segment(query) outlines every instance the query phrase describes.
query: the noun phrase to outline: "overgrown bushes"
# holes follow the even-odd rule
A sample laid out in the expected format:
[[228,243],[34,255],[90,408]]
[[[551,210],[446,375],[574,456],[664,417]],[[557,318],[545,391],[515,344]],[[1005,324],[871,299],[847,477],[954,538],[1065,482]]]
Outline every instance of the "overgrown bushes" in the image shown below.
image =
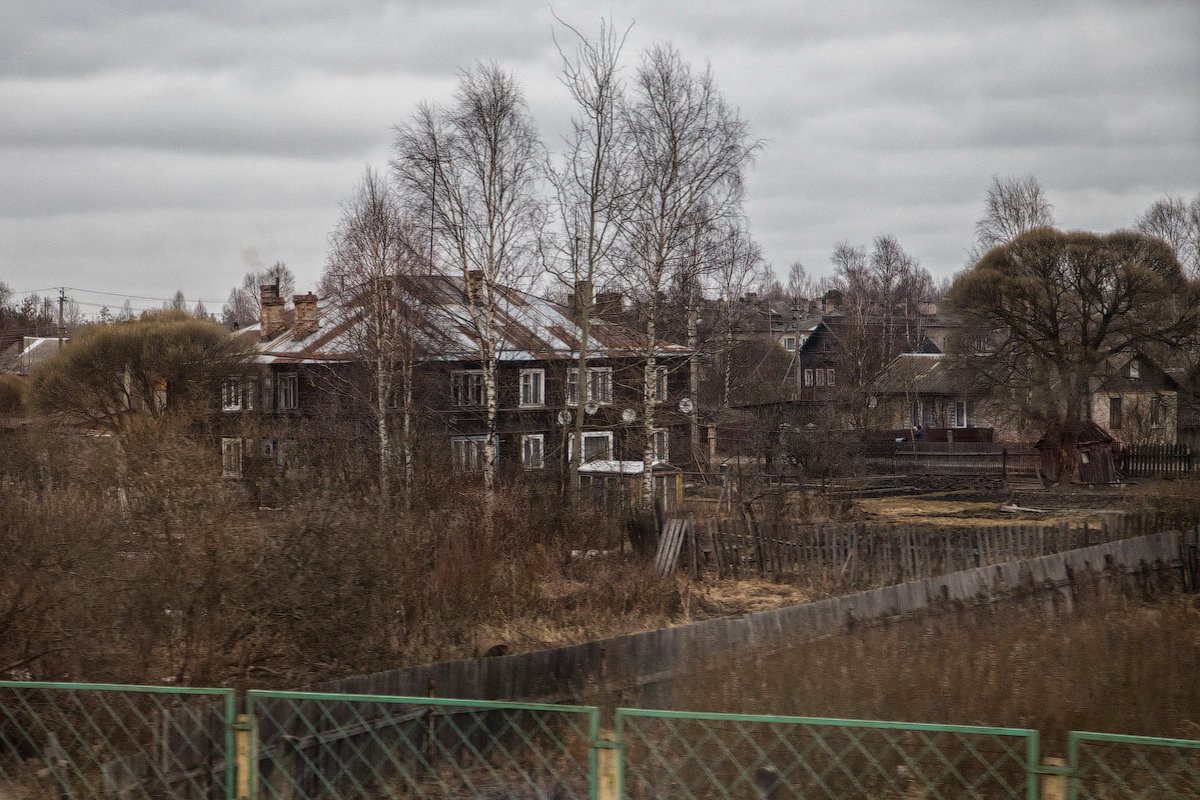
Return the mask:
[[216,450],[159,426],[114,438],[38,433],[14,436],[0,468],[0,549],[7,557],[0,579],[0,673],[7,677],[87,681],[287,686],[440,659],[468,657],[479,632],[505,638],[513,650],[667,624],[680,599],[674,582],[653,575],[641,560],[613,552],[596,558],[571,560],[572,550],[615,550],[622,534],[619,516],[566,506],[550,486],[513,482],[502,489],[491,534],[478,522],[483,499],[469,480],[446,480],[422,493],[418,512],[381,519],[375,507],[329,490],[296,493],[279,511],[256,510],[246,503],[238,484],[220,480]]

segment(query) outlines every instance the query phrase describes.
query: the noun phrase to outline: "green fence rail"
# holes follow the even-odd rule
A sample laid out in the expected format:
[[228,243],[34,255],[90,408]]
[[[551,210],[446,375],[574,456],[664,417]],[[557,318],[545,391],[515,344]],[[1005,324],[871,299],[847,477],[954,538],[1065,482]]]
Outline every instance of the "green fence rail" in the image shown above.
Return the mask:
[[250,691],[241,715],[233,690],[0,681],[0,800],[70,799],[299,800],[375,800],[379,798],[527,798],[533,800],[782,800],[786,798],[1018,798],[1061,797],[1045,787],[1068,790],[1072,800],[1101,800],[1200,797],[1200,741],[1075,732],[1069,735],[1067,766],[1041,766],[1038,733],[1032,730],[872,721],[618,709],[612,731],[601,731],[599,709],[592,707],[368,695]]
[[172,798],[214,800],[233,797],[234,761],[229,756],[233,753],[235,696],[232,690],[19,682],[0,682],[0,799],[5,800],[120,798]]
[[334,694],[250,691],[246,708],[257,724],[257,754],[252,758],[257,774],[250,777],[261,798],[299,800],[393,797],[553,798],[557,800],[596,800],[596,742],[599,730],[599,710],[593,707]]
[[1071,782],[1070,800],[1107,800],[1111,798],[1137,798],[1147,800],[1174,798],[1200,798],[1200,741],[1079,732],[1072,732],[1068,741]]
[[625,797],[637,800],[656,798],[838,798],[853,797],[876,798],[1037,798],[1037,776],[1028,766],[1038,762],[1038,733],[1030,730],[791,717],[690,713],[624,709],[617,711],[617,736],[623,755],[621,782]]

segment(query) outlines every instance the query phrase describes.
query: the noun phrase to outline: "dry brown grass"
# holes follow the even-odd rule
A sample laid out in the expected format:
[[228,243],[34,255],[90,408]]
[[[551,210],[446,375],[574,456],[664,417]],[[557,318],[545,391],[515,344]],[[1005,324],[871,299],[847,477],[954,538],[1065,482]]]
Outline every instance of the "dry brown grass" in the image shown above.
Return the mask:
[[1194,675],[1200,660],[1200,602],[1195,595],[1174,595],[1147,602],[1107,591],[1094,591],[1080,602],[1075,613],[1054,615],[1035,603],[1008,603],[831,637],[778,653],[728,659],[671,687],[668,706],[682,709],[1034,728],[1049,737],[1048,752],[1060,755],[1067,730],[1083,730],[1200,739],[1200,685]]

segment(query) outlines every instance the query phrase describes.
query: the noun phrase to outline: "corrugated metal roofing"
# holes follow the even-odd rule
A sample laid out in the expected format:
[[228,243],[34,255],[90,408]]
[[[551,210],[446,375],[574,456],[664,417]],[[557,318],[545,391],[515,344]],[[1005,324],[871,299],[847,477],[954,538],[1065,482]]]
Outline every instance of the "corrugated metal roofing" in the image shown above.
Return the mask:
[[955,365],[953,359],[944,354],[908,353],[897,356],[872,383],[870,392],[881,395],[913,393],[927,395],[960,395],[971,390],[973,381],[965,371]]
[[[420,335],[419,358],[430,360],[473,360],[479,356],[473,333],[475,329],[463,280],[457,277],[435,276],[405,279],[400,289],[401,301],[414,310]],[[581,334],[564,305],[508,287],[501,288],[495,329],[503,339],[498,354],[501,361],[574,359]],[[328,363],[355,359],[355,349],[350,332],[360,320],[339,308],[333,298],[320,298],[317,308],[317,332],[301,336],[293,329],[294,312],[287,312],[286,330],[271,339],[261,340],[261,325],[256,323],[239,331],[238,335],[256,339],[250,349],[257,363]],[[638,333],[611,321],[595,319],[590,330],[590,358],[635,356],[643,351]],[[674,344],[659,344],[658,355],[686,355],[687,348]]]

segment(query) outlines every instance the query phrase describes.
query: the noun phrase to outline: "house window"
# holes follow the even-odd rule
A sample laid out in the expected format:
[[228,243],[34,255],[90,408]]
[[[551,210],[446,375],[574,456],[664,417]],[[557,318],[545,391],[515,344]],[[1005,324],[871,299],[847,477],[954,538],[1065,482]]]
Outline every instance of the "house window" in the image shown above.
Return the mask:
[[612,368],[593,368],[588,370],[588,401],[600,404],[612,403]]
[[835,370],[832,368],[828,368],[826,371],[826,385],[831,387],[835,385]]
[[242,440],[238,438],[222,438],[222,477],[240,478],[242,474]]
[[666,402],[668,395],[668,371],[666,367],[656,367],[656,371],[654,391],[654,399],[658,402]]
[[273,374],[268,373],[263,376],[262,393],[263,405],[264,409],[274,409],[275,397],[274,388],[275,386]]
[[524,469],[531,470],[544,469],[544,438],[543,434],[522,435],[521,441],[522,447],[522,464]]
[[455,371],[451,373],[451,392],[453,405],[461,407],[466,406],[480,406],[484,404],[485,393],[484,388],[484,374],[482,370],[471,370],[469,371]]
[[[451,438],[452,463],[456,470],[468,472],[476,472],[484,470],[487,466],[485,450],[486,435],[476,436],[459,436]],[[499,456],[498,442],[494,450],[494,458],[498,460]]]
[[815,369],[815,385],[818,387],[823,387],[825,383],[825,370],[821,369]]
[[1140,371],[1138,362],[1135,360],[1131,360],[1129,363],[1129,377],[1132,379],[1138,379],[1140,376]]
[[811,369],[805,369],[803,373],[803,382],[804,386],[812,386],[814,382],[814,371]]
[[[602,404],[612,403],[612,369],[608,367],[588,368],[588,382],[587,401]],[[577,401],[577,370],[573,368],[567,373],[567,405],[575,405]]]
[[1119,397],[1109,397],[1109,430],[1119,430],[1122,426],[1122,399]]
[[968,427],[967,416],[967,405],[965,400],[959,400],[954,403],[953,427],[958,428],[964,428]]
[[[599,461],[607,461],[612,459],[613,437],[611,432],[583,432],[583,444],[582,463],[588,463]],[[575,440],[573,436],[570,443],[571,449],[569,456],[573,458],[574,454]]]
[[661,429],[652,432],[651,439],[652,460],[657,463],[669,461],[669,438],[668,431]]
[[228,377],[223,381],[222,388],[222,409],[227,412],[238,411],[242,409],[242,400],[241,381],[236,377]]
[[1164,410],[1163,398],[1159,397],[1151,397],[1149,407],[1149,423],[1151,428],[1159,428],[1163,426]]
[[520,407],[539,407],[544,405],[544,369],[522,369],[520,373]]
[[782,340],[782,344],[785,349],[791,351],[795,351],[797,344],[797,339],[793,336],[785,336]]
[[277,382],[277,408],[281,410],[293,410],[298,408],[298,376],[295,374],[279,375]]

